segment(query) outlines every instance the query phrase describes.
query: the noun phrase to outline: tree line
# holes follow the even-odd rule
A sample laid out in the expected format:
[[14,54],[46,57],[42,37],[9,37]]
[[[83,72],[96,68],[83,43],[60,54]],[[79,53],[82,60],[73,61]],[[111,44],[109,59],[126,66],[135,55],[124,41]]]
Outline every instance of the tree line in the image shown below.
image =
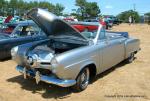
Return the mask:
[[[8,1],[4,0],[0,0],[0,16],[4,16],[13,15],[23,16],[27,11],[33,8],[40,7],[40,8],[44,8],[49,9],[47,10],[59,16],[63,15],[63,11],[65,8],[64,6],[58,3],[57,4],[53,4],[46,1],[39,2],[35,1],[25,2],[27,1],[21,0],[10,0]],[[83,19],[87,17],[98,17],[96,16],[100,13],[100,9],[96,2],[88,2],[85,0],[76,0],[76,6],[78,6],[78,9],[74,10],[76,11],[74,15],[75,15],[80,18]]]
[[[53,13],[59,16],[65,16],[63,13],[63,12],[65,8],[64,6],[58,3],[54,4],[50,3],[51,2],[44,1],[40,2],[34,1],[27,2],[23,0],[10,0],[8,1],[4,0],[0,0],[0,16],[4,16],[13,15],[23,16],[27,11],[33,8],[40,7],[40,8],[44,8]],[[89,2],[86,0],[76,0],[75,3],[75,4],[77,7],[77,9],[73,9],[71,15],[75,16],[80,20],[86,19],[89,18],[95,18],[99,16],[103,16],[101,15],[101,11],[99,5],[98,6],[96,2]],[[138,12],[133,10],[130,10],[122,12],[116,16],[124,22],[128,22],[130,15],[134,20],[134,22],[139,22],[140,20],[140,16]],[[145,14],[146,15],[150,16],[150,12]],[[68,16],[69,14],[65,15]]]
[[21,0],[12,0],[8,1],[4,0],[0,0],[0,16],[6,16],[13,15],[13,16],[15,15],[22,16],[29,10],[36,7],[45,8],[50,11],[57,15],[62,15],[62,13],[65,8],[64,6],[58,3],[57,4],[53,4],[45,1],[41,2],[33,1],[28,2]]
[[133,18],[132,19],[132,22],[137,23],[140,21],[140,16],[138,12],[133,10],[130,10],[122,12],[116,16],[118,17],[118,18],[124,22],[129,22],[129,17]]
[[76,4],[75,5],[79,8],[74,11],[77,11],[73,14],[75,15],[80,19],[90,18],[94,17],[98,17],[98,16],[100,13],[100,9],[96,2],[88,2],[85,0],[76,0]]

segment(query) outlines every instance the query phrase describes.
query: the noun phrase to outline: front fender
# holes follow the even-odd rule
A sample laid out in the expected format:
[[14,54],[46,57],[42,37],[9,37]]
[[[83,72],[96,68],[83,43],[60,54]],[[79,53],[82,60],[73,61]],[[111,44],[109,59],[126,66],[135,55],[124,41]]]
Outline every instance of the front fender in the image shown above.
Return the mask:
[[98,66],[99,68],[99,47],[98,47],[95,45],[87,45],[89,46],[85,46],[72,50],[68,51],[64,53],[60,54],[55,57],[58,63],[58,65],[55,69],[56,74],[59,78],[66,79],[76,79],[77,76],[84,67],[90,64],[95,64],[97,68]]
[[26,62],[26,57],[29,51],[30,52],[32,50],[34,50],[32,49],[38,45],[46,43],[48,40],[43,40],[41,41],[37,41],[28,43],[21,45],[18,46],[18,51],[16,55],[11,58],[19,64],[17,65],[21,65],[25,66]]
[[70,65],[69,65],[65,67],[61,67],[61,66],[57,68],[56,69],[56,74],[59,78],[64,79],[70,79],[75,80],[78,75],[82,69],[91,64],[95,64],[96,66],[96,63],[91,59],[84,59],[86,60],[79,61]]

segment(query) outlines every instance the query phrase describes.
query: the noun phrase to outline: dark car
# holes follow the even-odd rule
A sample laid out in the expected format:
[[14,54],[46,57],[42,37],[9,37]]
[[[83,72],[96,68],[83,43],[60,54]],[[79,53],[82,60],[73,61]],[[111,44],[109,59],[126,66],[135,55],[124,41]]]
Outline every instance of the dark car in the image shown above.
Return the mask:
[[11,57],[11,48],[14,48],[12,47],[20,45],[22,44],[31,42],[41,40],[43,40],[47,38],[44,32],[32,21],[21,21],[23,22],[19,22],[17,26],[14,30],[10,35],[4,34],[0,34],[0,60],[5,59]]
[[84,22],[101,22],[97,19],[85,19]]
[[122,23],[122,21],[115,17],[113,21],[113,24],[118,25]]

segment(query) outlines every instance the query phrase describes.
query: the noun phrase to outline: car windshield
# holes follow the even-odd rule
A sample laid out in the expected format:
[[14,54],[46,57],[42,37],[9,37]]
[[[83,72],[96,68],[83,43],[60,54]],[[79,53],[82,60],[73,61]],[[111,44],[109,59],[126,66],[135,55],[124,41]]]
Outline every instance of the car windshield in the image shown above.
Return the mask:
[[87,32],[81,32],[82,35],[89,39],[94,39],[96,37],[97,33],[97,31],[89,32],[91,31]]
[[99,33],[98,39],[101,40],[101,39],[105,39],[106,37],[106,31],[104,27],[101,27],[100,31],[98,32],[98,29],[93,31],[82,32],[80,33],[88,39],[95,39],[97,35]]

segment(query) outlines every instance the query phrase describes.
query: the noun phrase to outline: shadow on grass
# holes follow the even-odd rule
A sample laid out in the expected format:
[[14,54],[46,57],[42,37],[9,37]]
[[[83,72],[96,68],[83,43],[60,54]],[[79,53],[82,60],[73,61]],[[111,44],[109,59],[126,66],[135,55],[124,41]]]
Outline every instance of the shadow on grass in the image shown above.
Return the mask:
[[22,75],[20,75],[15,77],[14,77],[7,80],[8,82],[17,83],[21,85],[21,88],[32,92],[33,93],[37,93],[41,94],[43,98],[47,98],[62,99],[68,97],[69,97],[69,95],[73,92],[68,88],[64,88],[57,86],[47,84],[43,82],[41,82],[37,85],[35,82],[35,80],[31,78],[27,79],[24,79]]
[[[14,77],[7,80],[8,82],[17,83],[21,85],[21,88],[32,92],[33,93],[40,93],[42,97],[47,99],[50,98],[59,99],[63,99],[71,96],[69,95],[72,93],[76,93],[78,92],[74,92],[72,89],[68,88],[64,88],[52,85],[51,85],[41,82],[37,85],[35,82],[35,80],[31,78],[29,79],[24,80],[23,76],[21,75]],[[125,65],[127,64],[125,62],[121,62],[121,63],[117,65],[102,73],[96,76],[96,78],[94,78],[90,84],[92,84],[98,80],[98,79],[102,78],[108,74],[114,71],[115,69],[120,68]]]
[[90,83],[91,84],[98,80],[99,79],[105,77],[105,76],[119,68],[120,68],[126,65],[127,63],[124,61],[116,65],[105,71],[97,75]]

